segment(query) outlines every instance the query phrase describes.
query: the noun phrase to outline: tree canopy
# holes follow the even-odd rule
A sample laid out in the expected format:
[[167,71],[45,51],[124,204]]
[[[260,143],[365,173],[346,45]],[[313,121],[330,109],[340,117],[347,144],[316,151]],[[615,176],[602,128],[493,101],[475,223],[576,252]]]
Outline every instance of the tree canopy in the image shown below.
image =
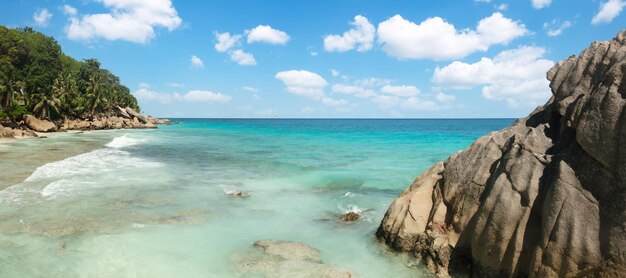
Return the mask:
[[114,106],[129,107],[139,110],[137,101],[128,88],[121,84],[119,78],[107,70],[100,67],[100,63],[95,59],[87,59],[83,61],[78,61],[64,54],[54,38],[47,36],[28,27],[12,29],[0,25],[0,119],[9,117],[14,121],[25,113],[33,114],[41,118],[59,119],[64,118],[83,118],[93,116],[111,111]]

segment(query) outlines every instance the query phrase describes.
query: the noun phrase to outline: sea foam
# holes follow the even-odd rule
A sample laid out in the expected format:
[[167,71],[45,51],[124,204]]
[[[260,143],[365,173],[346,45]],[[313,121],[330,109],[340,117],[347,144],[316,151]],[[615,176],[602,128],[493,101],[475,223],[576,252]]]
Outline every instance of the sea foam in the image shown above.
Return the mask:
[[98,173],[115,171],[128,168],[158,167],[161,164],[136,157],[134,157],[128,152],[116,149],[99,149],[91,152],[75,156],[59,161],[46,164],[37,168],[25,181],[29,182],[47,179],[59,179],[75,177],[81,177],[87,175],[92,175]]
[[127,133],[123,135],[115,138],[109,143],[105,145],[106,147],[118,149],[137,145],[145,141],[146,140],[134,138],[129,137]]

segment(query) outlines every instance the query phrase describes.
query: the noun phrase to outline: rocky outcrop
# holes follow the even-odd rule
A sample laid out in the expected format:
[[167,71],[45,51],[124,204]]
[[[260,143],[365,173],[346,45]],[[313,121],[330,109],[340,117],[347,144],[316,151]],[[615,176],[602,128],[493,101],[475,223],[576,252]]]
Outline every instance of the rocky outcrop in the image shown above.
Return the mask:
[[1,124],[0,126],[0,138],[14,138],[13,133],[10,129],[6,128],[4,128]]
[[377,232],[377,237],[394,249],[412,253],[440,275],[467,272],[477,276],[519,276],[542,277],[585,276],[626,277],[626,113],[624,109],[626,93],[626,31],[609,42],[595,42],[578,56],[572,56],[554,66],[547,74],[553,95],[547,103],[506,129],[483,136],[466,149],[435,165],[423,174],[391,204]]
[[125,108],[122,108],[118,106],[115,106],[113,109],[113,110],[116,114],[118,117],[127,118],[131,118],[131,116],[127,113]]
[[335,266],[323,263],[321,257],[319,250],[305,244],[297,242],[269,240],[261,240],[255,242],[251,248],[242,251],[234,254],[231,258],[231,262],[238,274],[248,277],[311,277],[340,278],[348,278],[352,276],[350,272]]
[[24,121],[27,126],[31,129],[37,132],[54,132],[58,130],[58,128],[55,123],[54,123],[50,121],[37,119],[37,118],[31,115],[25,115],[24,117]]
[[127,113],[130,117],[128,118],[136,118],[142,123],[148,123],[148,122],[145,116],[142,115],[131,108],[130,107],[126,107],[125,109]]

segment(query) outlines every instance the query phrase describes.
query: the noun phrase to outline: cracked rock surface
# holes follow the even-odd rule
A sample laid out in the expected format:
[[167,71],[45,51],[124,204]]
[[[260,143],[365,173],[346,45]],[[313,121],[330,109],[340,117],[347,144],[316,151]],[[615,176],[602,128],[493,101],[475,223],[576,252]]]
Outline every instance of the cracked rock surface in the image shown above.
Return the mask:
[[554,66],[547,74],[553,96],[546,104],[503,130],[485,135],[464,150],[455,154],[442,163],[437,163],[424,173],[391,204],[376,234],[380,240],[396,250],[410,252],[441,276],[468,273],[477,276],[508,276],[553,277],[576,276],[626,277],[626,113],[624,109],[626,94],[626,31],[622,31],[610,42],[595,42],[578,56],[572,56]]

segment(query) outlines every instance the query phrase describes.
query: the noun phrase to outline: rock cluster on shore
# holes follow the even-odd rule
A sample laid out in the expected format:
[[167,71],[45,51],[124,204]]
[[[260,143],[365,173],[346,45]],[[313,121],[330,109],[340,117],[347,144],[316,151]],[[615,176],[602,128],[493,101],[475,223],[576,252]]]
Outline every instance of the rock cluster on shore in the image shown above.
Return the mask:
[[424,173],[391,204],[377,232],[377,237],[396,250],[410,252],[440,275],[468,272],[477,276],[519,276],[542,277],[596,276],[607,277],[626,276],[626,113],[626,31],[622,31],[610,42],[595,42],[578,56],[572,56],[554,66],[547,74],[553,95],[546,104],[506,129],[483,136],[466,149],[435,165]]
[[12,126],[0,126],[0,138],[38,137],[37,132],[52,132],[74,130],[96,130],[111,129],[134,128],[155,128],[159,124],[171,124],[170,120],[166,119],[159,119],[149,116],[147,117],[130,108],[114,107],[112,112],[89,119],[67,119],[56,122],[47,120],[42,120],[30,115],[25,115],[23,121],[16,123],[11,123]]

